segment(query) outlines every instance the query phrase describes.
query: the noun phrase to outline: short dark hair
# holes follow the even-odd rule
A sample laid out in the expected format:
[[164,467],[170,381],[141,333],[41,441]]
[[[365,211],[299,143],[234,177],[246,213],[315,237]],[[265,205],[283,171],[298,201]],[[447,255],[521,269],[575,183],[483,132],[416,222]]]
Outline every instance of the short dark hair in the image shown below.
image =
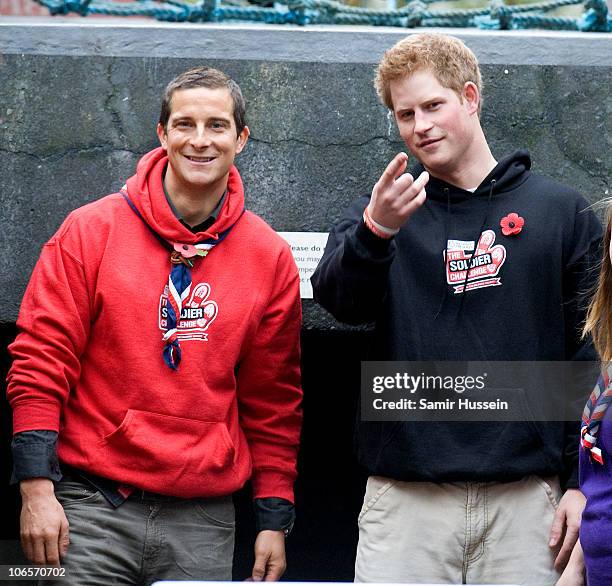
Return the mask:
[[183,72],[168,83],[165,89],[162,101],[159,123],[166,131],[171,112],[171,100],[175,91],[202,87],[212,89],[225,88],[229,90],[234,104],[233,115],[238,136],[246,125],[246,109],[244,97],[238,84],[224,73],[216,69],[202,66]]

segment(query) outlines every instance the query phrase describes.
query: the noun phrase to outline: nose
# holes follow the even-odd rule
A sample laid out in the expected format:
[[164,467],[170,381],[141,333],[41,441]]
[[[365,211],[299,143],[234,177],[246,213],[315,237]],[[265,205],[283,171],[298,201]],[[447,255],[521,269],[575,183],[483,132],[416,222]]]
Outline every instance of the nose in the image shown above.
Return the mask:
[[195,129],[191,136],[191,143],[194,148],[199,149],[203,149],[210,145],[211,141],[209,133],[204,125],[198,125]]
[[431,120],[427,114],[423,112],[416,110],[414,116],[414,132],[417,134],[424,134],[428,132],[432,128],[433,124]]

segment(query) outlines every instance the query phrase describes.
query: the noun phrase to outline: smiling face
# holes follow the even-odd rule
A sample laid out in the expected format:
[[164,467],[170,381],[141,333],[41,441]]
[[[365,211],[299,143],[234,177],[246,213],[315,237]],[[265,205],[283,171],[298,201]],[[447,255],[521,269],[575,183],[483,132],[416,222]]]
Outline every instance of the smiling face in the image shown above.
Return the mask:
[[157,132],[162,147],[166,149],[168,156],[168,165],[165,179],[167,188],[171,196],[180,194],[203,198],[220,196],[226,188],[229,172],[236,155],[243,150],[250,132],[246,126],[238,135],[233,115],[234,102],[228,89],[198,87],[189,89],[177,90],[172,94],[170,114],[166,128],[158,123]]
[[475,150],[475,141],[479,127],[478,114],[479,93],[474,83],[466,82],[461,96],[451,89],[442,86],[433,74],[426,70],[419,70],[409,76],[391,81],[389,87],[396,121],[400,135],[413,155],[419,160],[432,175],[448,182],[469,159],[470,152]]

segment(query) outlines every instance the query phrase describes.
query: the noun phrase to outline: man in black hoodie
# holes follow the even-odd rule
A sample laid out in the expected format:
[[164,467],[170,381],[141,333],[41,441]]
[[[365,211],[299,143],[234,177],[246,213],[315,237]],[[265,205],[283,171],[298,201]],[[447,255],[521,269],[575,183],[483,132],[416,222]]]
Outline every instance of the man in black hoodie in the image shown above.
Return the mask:
[[[490,150],[480,124],[481,76],[475,55],[457,38],[428,33],[409,36],[388,50],[378,68],[376,84],[379,95],[394,116],[402,139],[420,163],[412,174],[406,172],[408,156],[401,152],[392,160],[368,196],[357,200],[332,230],[322,261],[312,279],[315,299],[340,320],[350,324],[375,323],[372,359],[392,361],[542,361],[597,360],[591,344],[580,339],[580,328],[585,302],[583,295],[594,282],[602,229],[580,194],[545,177],[531,173],[529,153],[521,150],[497,162]],[[359,522],[360,534],[356,567],[356,581],[554,584],[577,539],[584,498],[577,488],[578,424],[521,422],[359,422],[358,427],[358,458],[371,474]]]

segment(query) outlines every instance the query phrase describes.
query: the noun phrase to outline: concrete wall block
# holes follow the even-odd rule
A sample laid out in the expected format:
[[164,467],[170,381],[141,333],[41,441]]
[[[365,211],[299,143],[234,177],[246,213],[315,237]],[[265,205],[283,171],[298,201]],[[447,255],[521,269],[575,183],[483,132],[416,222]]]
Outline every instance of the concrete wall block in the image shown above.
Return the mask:
[[[39,21],[8,20],[0,24],[0,214],[3,254],[0,258],[0,322],[14,322],[23,291],[41,247],[71,209],[119,188],[133,172],[139,156],[157,144],[155,131],[163,88],[174,75],[192,66],[207,64],[223,69],[240,83],[246,98],[251,141],[237,162],[245,181],[248,206],[280,231],[328,231],[354,197],[369,192],[390,159],[403,147],[394,124],[377,99],[372,83],[376,61],[405,31],[381,29],[261,27],[255,26],[172,25],[147,22]],[[608,195],[612,154],[610,64],[604,56],[612,50],[612,35],[532,32],[491,33],[452,30],[473,47],[482,64],[485,87],[483,125],[495,155],[500,157],[520,146],[531,150],[535,169],[578,188],[592,203]],[[304,302],[306,328],[328,329],[340,326],[311,302]]]

